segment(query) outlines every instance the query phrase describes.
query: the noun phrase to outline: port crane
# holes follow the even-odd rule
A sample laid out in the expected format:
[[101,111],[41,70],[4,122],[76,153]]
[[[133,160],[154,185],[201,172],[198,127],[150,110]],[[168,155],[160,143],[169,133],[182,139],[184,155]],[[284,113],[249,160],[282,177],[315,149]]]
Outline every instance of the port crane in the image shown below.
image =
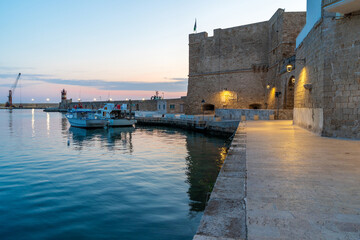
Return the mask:
[[12,100],[13,96],[15,92],[15,90],[17,86],[17,84],[21,76],[21,73],[19,73],[17,77],[15,82],[12,87],[9,91],[8,102],[6,102],[5,107],[13,107]]

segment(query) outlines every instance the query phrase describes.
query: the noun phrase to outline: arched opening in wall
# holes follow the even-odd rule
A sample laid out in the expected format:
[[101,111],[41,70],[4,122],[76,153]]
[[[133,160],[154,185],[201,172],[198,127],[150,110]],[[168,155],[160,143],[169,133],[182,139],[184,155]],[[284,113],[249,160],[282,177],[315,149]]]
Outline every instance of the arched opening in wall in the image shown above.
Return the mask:
[[215,105],[211,104],[203,104],[202,107],[202,112],[205,114],[213,114],[215,110]]
[[284,101],[284,108],[287,109],[293,109],[294,107],[294,96],[295,80],[295,76],[291,76],[287,82],[287,87],[285,89],[286,91]]
[[249,109],[261,109],[261,104],[250,104],[249,107]]

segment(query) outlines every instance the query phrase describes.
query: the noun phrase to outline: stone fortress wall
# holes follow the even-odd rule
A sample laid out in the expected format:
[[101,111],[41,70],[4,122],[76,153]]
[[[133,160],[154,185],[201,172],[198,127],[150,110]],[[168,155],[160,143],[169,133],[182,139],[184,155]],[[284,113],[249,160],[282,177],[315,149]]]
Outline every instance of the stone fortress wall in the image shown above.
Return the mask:
[[[286,95],[281,93],[275,102],[275,93],[284,90],[287,85],[288,76],[282,77],[284,60],[294,55],[295,39],[305,23],[305,12],[286,12],[280,8],[269,21],[225,29],[215,29],[212,38],[206,32],[189,35],[189,76],[187,102],[185,108],[186,114],[198,114],[205,110],[229,108],[240,109],[259,108],[263,109],[279,107],[286,108],[284,99]],[[266,88],[269,83],[270,88]]]
[[296,53],[296,59],[305,59],[304,64],[299,64],[296,70],[294,123],[304,127],[323,136],[336,137],[355,138],[360,139],[360,37],[360,16],[359,12],[344,16],[337,16],[322,9],[322,15],[320,19],[298,47]]

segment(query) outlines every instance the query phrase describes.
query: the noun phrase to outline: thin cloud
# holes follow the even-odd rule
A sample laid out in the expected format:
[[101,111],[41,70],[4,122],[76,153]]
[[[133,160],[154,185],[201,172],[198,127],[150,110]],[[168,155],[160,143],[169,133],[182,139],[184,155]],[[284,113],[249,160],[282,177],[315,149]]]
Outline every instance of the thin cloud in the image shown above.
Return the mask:
[[[165,78],[173,81],[167,82],[131,82],[127,81],[115,82],[107,81],[99,79],[68,79],[54,78],[50,75],[38,74],[23,74],[22,76],[23,80],[42,82],[53,84],[65,85],[78,86],[93,87],[102,90],[127,90],[131,91],[135,90],[142,91],[155,91],[157,90],[171,92],[182,92],[186,91],[187,87],[187,78]],[[14,74],[0,74],[0,79],[10,79],[16,77]],[[4,84],[4,86],[9,86],[8,84]]]
[[12,71],[16,70],[20,70],[29,69],[27,70],[31,69],[35,69],[32,67],[12,67],[4,66],[0,66],[0,70]]
[[133,90],[154,91],[158,90],[172,92],[186,91],[187,81],[161,82],[129,82],[125,81],[119,82],[112,82],[101,80],[67,80],[58,78],[56,79],[36,79],[36,81],[40,81],[53,84],[69,85],[94,87],[101,90]]
[[[27,80],[32,80],[34,79],[31,78],[35,78],[34,81],[36,79],[39,78],[48,77],[52,77],[52,75],[40,74],[21,74],[21,78]],[[7,73],[4,73],[0,74],[0,79],[16,79],[16,78],[18,74],[19,73],[10,73],[12,74]]]
[[186,81],[189,79],[185,78],[169,78],[165,77],[164,79],[170,80],[181,81]]

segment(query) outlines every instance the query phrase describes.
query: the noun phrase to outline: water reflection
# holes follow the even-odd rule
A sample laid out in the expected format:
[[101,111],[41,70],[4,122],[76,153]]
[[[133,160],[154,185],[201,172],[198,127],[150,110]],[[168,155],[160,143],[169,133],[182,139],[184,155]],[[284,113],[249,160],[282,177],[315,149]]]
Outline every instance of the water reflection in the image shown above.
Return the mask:
[[106,129],[102,128],[96,129],[86,129],[73,127],[69,127],[69,133],[71,134],[73,143],[77,150],[82,150],[84,146],[86,146],[94,142],[100,142],[101,146],[106,148],[110,151],[114,151],[120,146],[129,151],[130,155],[133,151],[132,134],[135,130],[133,127],[119,128],[112,128]]
[[9,109],[9,127],[10,133],[13,133],[13,110],[11,109]]
[[132,127],[126,127],[124,128],[109,128],[107,132],[107,138],[109,143],[113,143],[112,147],[113,146],[116,146],[116,143],[121,143],[121,145],[125,148],[129,150],[129,153],[133,153],[132,133],[136,130]]
[[132,136],[135,131],[141,132],[151,136],[155,135],[168,138],[171,135],[181,135],[185,137],[186,147],[189,155],[185,158],[186,164],[185,173],[187,178],[186,182],[190,185],[187,192],[189,199],[189,210],[190,214],[204,211],[207,201],[212,190],[218,174],[226,157],[228,145],[219,143],[219,139],[206,136],[200,133],[195,133],[167,128],[145,127],[114,128],[104,129],[86,129],[70,127],[69,132],[73,147],[77,150],[81,150],[85,147],[89,147],[97,141],[101,148],[105,148],[111,151],[115,151],[120,148],[133,154],[133,147]]
[[188,193],[189,199],[189,211],[191,216],[193,212],[200,212],[204,211],[206,204],[214,185],[219,172],[226,157],[229,145],[223,138],[224,142],[223,145],[221,139],[217,137],[205,136],[204,134],[163,127],[147,127],[141,126],[136,129],[137,131],[141,131],[149,135],[155,135],[155,134],[166,137],[170,135],[179,134],[185,136],[186,146],[189,155],[185,158],[186,164],[185,173],[187,177],[186,181],[189,185]]
[[32,109],[32,118],[31,122],[32,130],[32,137],[36,136],[35,135],[35,109]]
[[68,121],[66,117],[65,118],[65,114],[62,114],[61,121],[61,126],[62,134],[66,134],[66,133],[68,129]]
[[46,113],[46,117],[47,129],[47,135],[50,135],[50,114],[48,113]]
[[189,154],[186,159],[187,166],[186,170],[187,180],[189,187],[188,193],[190,200],[190,211],[204,211],[209,195],[212,190],[218,174],[226,157],[227,150],[227,146],[220,146],[204,136],[205,137],[197,137],[187,138],[187,147]]

